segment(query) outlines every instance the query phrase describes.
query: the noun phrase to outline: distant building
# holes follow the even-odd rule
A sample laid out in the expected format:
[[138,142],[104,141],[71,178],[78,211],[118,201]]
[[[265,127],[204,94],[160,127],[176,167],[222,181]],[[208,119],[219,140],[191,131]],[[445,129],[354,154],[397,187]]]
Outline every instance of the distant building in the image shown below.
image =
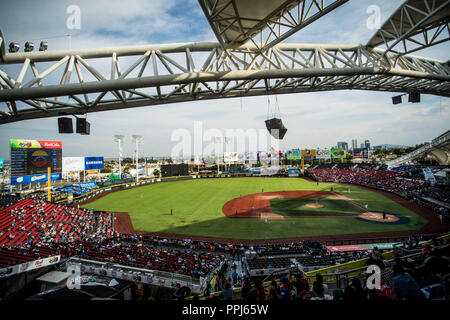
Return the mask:
[[361,143],[360,147],[363,148],[365,148],[365,144],[363,143]]
[[357,139],[352,139],[352,148],[353,150],[357,148],[358,148],[357,141]]
[[370,141],[369,140],[365,140],[364,144],[365,146],[364,147],[370,150]]
[[343,141],[339,142],[337,142],[337,148],[346,149],[344,150],[348,151],[348,143]]
[[375,150],[377,149],[390,150],[396,148],[408,148],[408,146],[402,145],[395,145],[387,144],[383,144],[381,145],[373,146],[374,151]]

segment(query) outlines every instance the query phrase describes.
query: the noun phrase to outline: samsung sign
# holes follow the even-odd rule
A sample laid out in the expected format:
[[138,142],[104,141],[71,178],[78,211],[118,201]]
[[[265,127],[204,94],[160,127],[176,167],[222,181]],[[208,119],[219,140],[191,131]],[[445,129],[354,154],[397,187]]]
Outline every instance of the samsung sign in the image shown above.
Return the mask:
[[85,157],[85,170],[89,170],[102,169],[104,168],[104,157]]

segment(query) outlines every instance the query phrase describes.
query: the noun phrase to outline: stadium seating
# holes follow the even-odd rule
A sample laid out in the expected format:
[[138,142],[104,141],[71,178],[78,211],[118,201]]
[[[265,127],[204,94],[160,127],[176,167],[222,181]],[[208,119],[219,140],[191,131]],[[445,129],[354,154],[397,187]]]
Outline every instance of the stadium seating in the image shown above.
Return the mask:
[[100,238],[113,236],[113,219],[111,213],[95,213],[90,210],[70,208],[64,206],[32,199],[25,199],[17,203],[0,211],[0,246],[16,246],[25,243],[50,242],[57,242],[72,241],[81,238]]

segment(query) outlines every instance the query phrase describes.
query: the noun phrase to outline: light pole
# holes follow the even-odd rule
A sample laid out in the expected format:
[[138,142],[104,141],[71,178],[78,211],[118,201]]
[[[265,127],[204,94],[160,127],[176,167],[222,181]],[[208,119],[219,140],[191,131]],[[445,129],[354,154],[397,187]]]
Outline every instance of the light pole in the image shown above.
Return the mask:
[[124,135],[114,135],[115,139],[113,140],[118,143],[119,157],[119,176],[120,180],[122,178],[121,173],[122,173],[121,168],[122,149],[122,145],[124,140]]
[[[219,136],[221,137],[212,137],[214,143],[219,143],[223,140],[225,143],[226,144],[232,140],[232,138],[230,137],[223,137]],[[217,152],[217,173],[219,176],[219,165],[220,161],[219,156],[219,152]]]
[[140,135],[132,135],[132,139],[135,144],[136,164],[136,182],[138,182],[138,150],[139,144],[142,138],[142,136]]

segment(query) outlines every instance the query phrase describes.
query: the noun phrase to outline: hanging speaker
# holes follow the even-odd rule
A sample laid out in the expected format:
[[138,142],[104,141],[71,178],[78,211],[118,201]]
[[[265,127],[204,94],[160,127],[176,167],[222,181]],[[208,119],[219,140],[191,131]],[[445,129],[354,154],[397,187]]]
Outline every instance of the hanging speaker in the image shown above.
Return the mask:
[[73,127],[72,118],[66,117],[61,117],[63,118],[58,118],[58,130],[60,134],[63,133],[73,133]]
[[418,92],[411,92],[409,95],[409,97],[408,102],[417,103],[421,102],[420,101],[420,93]]
[[265,121],[267,129],[272,136],[277,139],[282,140],[286,134],[287,130],[283,124],[281,119],[277,118],[273,118]]
[[83,135],[89,135],[90,133],[90,123],[84,118],[77,118],[76,130],[77,130],[76,132]]
[[402,103],[402,96],[400,95],[398,96],[396,96],[392,97],[392,103],[394,104],[398,104]]

